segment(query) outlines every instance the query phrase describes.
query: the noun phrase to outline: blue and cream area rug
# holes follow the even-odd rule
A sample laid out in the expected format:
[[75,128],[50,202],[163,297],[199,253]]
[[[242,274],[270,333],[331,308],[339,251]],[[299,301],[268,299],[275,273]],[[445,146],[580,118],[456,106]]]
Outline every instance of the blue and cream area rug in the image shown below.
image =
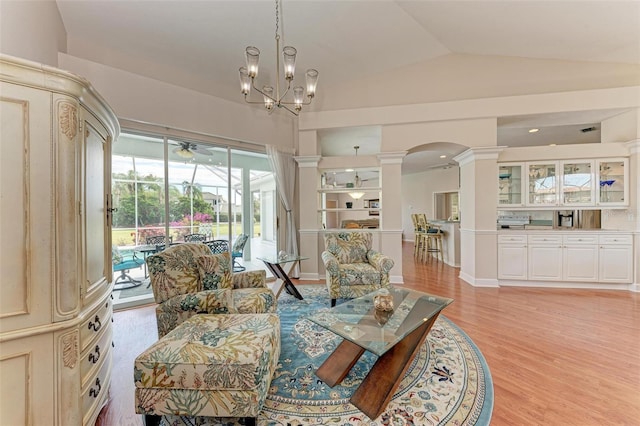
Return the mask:
[[[480,351],[464,332],[441,314],[431,330],[419,354],[414,360],[386,410],[376,420],[371,420],[350,403],[349,399],[378,358],[366,351],[340,385],[330,388],[314,375],[315,371],[340,343],[341,337],[305,319],[311,313],[329,309],[329,297],[325,285],[301,285],[297,287],[305,299],[299,300],[283,292],[278,301],[278,312],[281,318],[282,336],[280,361],[265,404],[257,422],[259,426],[285,425],[364,425],[368,426],[391,425],[489,425],[493,405],[493,386],[489,369]],[[240,425],[235,419],[190,418],[181,417],[165,417],[162,425]]]

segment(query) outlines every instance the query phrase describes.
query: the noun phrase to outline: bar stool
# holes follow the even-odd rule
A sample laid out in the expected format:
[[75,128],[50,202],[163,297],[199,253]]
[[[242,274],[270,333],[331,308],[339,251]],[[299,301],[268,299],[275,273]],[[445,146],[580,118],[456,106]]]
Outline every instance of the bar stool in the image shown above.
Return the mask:
[[[414,225],[414,258],[418,260],[423,261],[425,255],[427,240],[425,232],[426,230],[426,216],[419,214],[410,214]],[[424,221],[422,217],[420,216],[424,216]]]
[[418,223],[417,214],[413,213],[412,212],[411,217],[414,228],[414,258],[418,259],[421,248],[421,245],[423,238],[422,232],[419,227]]
[[443,246],[442,242],[443,238],[443,233],[441,230],[440,226],[428,224],[427,230],[425,234],[427,241],[426,247],[427,245],[426,253],[436,253],[435,257],[444,263],[443,256]]

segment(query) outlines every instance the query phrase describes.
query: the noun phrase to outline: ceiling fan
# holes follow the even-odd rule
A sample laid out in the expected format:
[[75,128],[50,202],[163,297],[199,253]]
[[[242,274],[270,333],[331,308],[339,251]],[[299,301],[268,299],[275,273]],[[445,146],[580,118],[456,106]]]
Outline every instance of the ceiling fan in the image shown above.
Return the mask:
[[201,151],[197,151],[197,145],[189,142],[179,142],[180,146],[175,148],[173,152],[179,156],[185,159],[192,159],[195,153],[203,155],[212,155],[211,153],[205,150]]

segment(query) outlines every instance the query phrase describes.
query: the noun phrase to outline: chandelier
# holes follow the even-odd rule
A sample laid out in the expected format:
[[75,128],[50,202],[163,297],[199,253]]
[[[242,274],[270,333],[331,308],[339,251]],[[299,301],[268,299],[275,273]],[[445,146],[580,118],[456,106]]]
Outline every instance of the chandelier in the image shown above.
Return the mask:
[[[308,69],[305,74],[306,80],[306,100],[303,86],[295,86],[291,89],[294,78],[295,69],[296,49],[290,46],[286,46],[282,49],[284,76],[286,89],[280,94],[280,38],[279,17],[280,13],[279,4],[280,0],[276,0],[275,14],[276,18],[275,34],[276,48],[276,72],[275,91],[273,86],[267,84],[260,89],[254,83],[258,73],[258,64],[260,52],[256,47],[250,46],[245,49],[246,61],[246,67],[239,68],[241,91],[246,102],[252,104],[264,104],[265,108],[271,113],[275,107],[283,108],[297,116],[303,105],[309,105],[315,94],[318,77],[318,71],[314,69]],[[263,96],[263,101],[253,101],[249,99],[252,88]],[[284,100],[290,90],[292,90],[293,101]],[[293,106],[292,110],[289,106]]]

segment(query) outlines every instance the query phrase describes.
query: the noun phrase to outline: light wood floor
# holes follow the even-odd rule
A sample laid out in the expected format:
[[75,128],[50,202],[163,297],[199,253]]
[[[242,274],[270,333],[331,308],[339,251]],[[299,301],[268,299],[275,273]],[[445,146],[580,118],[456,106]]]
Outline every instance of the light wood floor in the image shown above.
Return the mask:
[[[403,276],[407,287],[456,299],[443,313],[470,336],[484,355],[492,374],[495,397],[492,425],[569,425],[592,426],[615,425],[640,425],[640,294],[625,291],[575,290],[521,288],[475,288],[458,279],[459,270],[433,260],[421,265],[413,261],[412,244],[404,244]],[[142,425],[140,417],[134,413],[133,384],[133,359],[157,339],[153,306],[114,313],[114,364],[109,404],[103,410],[97,422],[99,426],[124,425]]]

